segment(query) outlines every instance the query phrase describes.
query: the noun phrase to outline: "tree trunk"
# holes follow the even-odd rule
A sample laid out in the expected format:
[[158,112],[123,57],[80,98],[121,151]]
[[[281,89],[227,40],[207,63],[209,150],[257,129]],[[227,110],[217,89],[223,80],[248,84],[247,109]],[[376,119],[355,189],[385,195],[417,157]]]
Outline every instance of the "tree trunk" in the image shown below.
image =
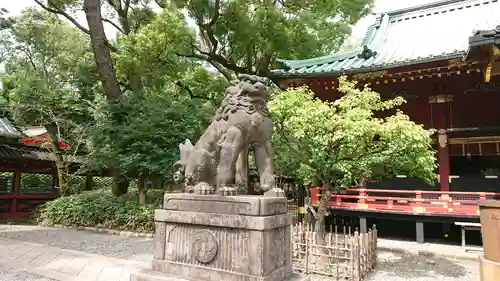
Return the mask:
[[83,4],[84,12],[85,12],[89,28],[92,47],[97,68],[104,91],[109,102],[114,102],[121,96],[121,92],[114,67],[109,48],[106,44],[107,40],[102,22],[101,11],[101,5],[100,0],[84,0]]
[[329,249],[320,246],[329,246],[326,243],[326,228],[325,224],[326,220],[326,215],[328,210],[327,208],[327,204],[331,197],[331,190],[328,185],[327,189],[322,191],[318,207],[318,211],[316,213],[316,220],[314,229],[315,235],[316,244],[319,246],[318,249],[320,255],[315,260],[317,266],[323,266],[328,264],[328,259]]
[[112,187],[112,194],[117,197],[121,196],[127,193],[128,191],[129,186],[130,182],[125,176],[120,173],[119,169],[112,169],[113,180]]
[[328,188],[327,190],[323,190],[320,199],[318,207],[318,211],[316,213],[316,220],[314,230],[316,233],[320,233],[324,234],[326,232],[325,221],[326,223],[327,204],[329,200],[331,195],[331,192]]
[[147,197],[148,185],[146,182],[146,177],[143,175],[141,175],[138,180],[139,199],[139,203],[141,206],[145,206],[147,201]]
[[64,196],[68,195],[68,190],[69,180],[68,182],[69,175],[69,171],[68,166],[64,159],[64,154],[59,144],[59,136],[57,126],[54,124],[50,124],[45,126],[47,131],[47,133],[50,138],[50,144],[55,158],[55,162],[57,170],[58,181],[60,196]]

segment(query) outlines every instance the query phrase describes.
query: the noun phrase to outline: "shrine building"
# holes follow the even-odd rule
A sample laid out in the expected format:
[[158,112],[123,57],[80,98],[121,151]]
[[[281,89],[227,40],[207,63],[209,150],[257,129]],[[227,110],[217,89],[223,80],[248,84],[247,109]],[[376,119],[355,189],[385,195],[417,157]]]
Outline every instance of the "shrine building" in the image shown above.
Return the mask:
[[500,6],[499,0],[448,0],[379,14],[374,22],[367,30],[360,48],[325,56],[298,60],[278,60],[282,67],[274,70],[275,80],[283,88],[306,85],[322,100],[332,100],[340,96],[335,90],[340,76],[344,75],[362,84],[367,84],[384,98],[404,97],[407,102],[401,108],[413,121],[437,132],[433,137],[437,160],[437,181],[430,185],[420,180],[401,175],[394,178],[368,184],[365,188],[349,190],[348,195],[333,195],[331,204],[332,208],[409,214],[417,216],[442,216],[479,221],[476,200],[498,198],[500,194]]

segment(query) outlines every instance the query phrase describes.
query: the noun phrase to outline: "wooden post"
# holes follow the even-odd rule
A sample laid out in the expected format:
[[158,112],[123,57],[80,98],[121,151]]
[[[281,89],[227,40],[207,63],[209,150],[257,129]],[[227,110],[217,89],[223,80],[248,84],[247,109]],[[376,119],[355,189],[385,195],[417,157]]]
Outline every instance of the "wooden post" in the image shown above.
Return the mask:
[[449,183],[450,179],[450,171],[449,150],[447,136],[445,130],[438,130],[438,167],[439,175],[440,191],[449,191],[450,189]]
[[297,199],[298,211],[298,221],[301,222],[303,221],[306,211],[305,206],[305,186],[302,184],[301,183],[298,187]]
[[416,237],[417,243],[424,243],[424,225],[422,221],[417,221],[416,224]]
[[354,232],[354,256],[355,272],[355,276],[353,280],[356,281],[360,281],[361,279],[361,275],[360,258],[361,260],[360,253],[360,247],[359,238],[359,234],[356,230],[356,232]]
[[360,222],[360,232],[362,233],[366,233],[367,231],[367,218],[365,217],[361,217],[359,218]]
[[305,270],[304,268],[305,274],[307,274],[309,273],[308,269],[309,261],[309,253],[311,249],[310,250],[309,244],[310,246],[309,241],[307,233],[306,234],[306,238],[305,245],[306,243],[305,258]]
[[59,190],[59,179],[58,172],[56,168],[54,168],[52,169],[53,179],[53,185],[54,183],[53,187],[57,187],[57,190]]
[[87,174],[86,179],[86,186],[85,190],[90,191],[93,189],[93,176],[89,174]]
[[18,204],[17,199],[21,192],[20,181],[21,183],[21,173],[20,171],[16,171],[14,174],[14,180],[12,192],[13,197],[10,208],[10,213],[14,214],[17,213],[17,208]]
[[461,228],[461,246],[464,250],[466,246],[465,242],[466,240],[465,226],[462,225]]

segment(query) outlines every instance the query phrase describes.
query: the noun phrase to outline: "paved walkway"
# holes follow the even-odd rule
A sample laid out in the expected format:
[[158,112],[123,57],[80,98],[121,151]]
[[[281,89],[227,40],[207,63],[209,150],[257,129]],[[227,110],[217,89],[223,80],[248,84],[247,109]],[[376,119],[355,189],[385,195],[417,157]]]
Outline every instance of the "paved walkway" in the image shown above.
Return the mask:
[[[101,281],[110,280],[114,281],[129,280],[130,273],[138,269],[149,268],[153,250],[153,239],[147,238],[127,237],[67,229],[16,225],[0,225],[0,281]],[[478,267],[477,256],[482,253],[476,252],[466,252],[458,246],[451,246],[436,244],[418,244],[413,242],[379,239],[378,265],[374,273],[369,276],[366,281],[478,281]]]
[[136,270],[149,267],[148,263],[131,260],[126,260],[78,251],[59,248],[36,243],[4,238],[0,238],[0,267],[14,271],[22,271],[37,276],[42,276],[53,280],[68,281],[128,281],[130,278],[130,273]]

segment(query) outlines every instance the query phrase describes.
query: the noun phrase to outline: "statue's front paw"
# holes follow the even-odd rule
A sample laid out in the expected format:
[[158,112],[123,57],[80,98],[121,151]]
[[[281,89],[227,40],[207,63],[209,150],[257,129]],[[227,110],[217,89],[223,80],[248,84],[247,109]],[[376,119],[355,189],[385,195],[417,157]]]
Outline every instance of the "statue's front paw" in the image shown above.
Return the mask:
[[217,189],[216,193],[219,195],[224,196],[234,196],[238,195],[238,190],[236,187],[230,186],[221,186],[221,187]]
[[201,195],[211,195],[215,194],[215,187],[214,187],[209,184],[205,182],[200,182],[202,183],[198,183],[194,188],[194,193]]
[[286,197],[285,191],[279,188],[273,188],[269,190],[265,192],[264,192],[263,196],[266,197]]

